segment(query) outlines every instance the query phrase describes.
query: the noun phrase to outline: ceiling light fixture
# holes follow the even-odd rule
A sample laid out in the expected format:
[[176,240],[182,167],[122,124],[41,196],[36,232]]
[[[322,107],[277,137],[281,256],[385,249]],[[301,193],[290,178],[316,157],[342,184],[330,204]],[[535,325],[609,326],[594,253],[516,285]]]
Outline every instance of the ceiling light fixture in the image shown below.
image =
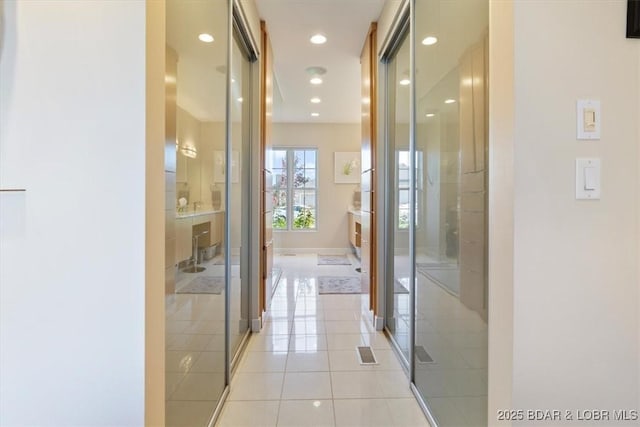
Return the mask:
[[403,86],[406,86],[410,84],[410,80],[407,78],[403,78],[403,79],[399,81],[399,84]]
[[322,78],[315,76],[317,77],[313,77],[310,79],[310,83],[314,85],[319,85],[323,83],[323,82]]
[[310,102],[314,104],[317,104],[321,102],[321,99],[318,97],[314,97],[310,99]]
[[370,104],[370,98],[366,97],[362,99],[362,103],[366,105]]
[[312,112],[311,115],[313,117],[319,117],[320,114],[316,112]]
[[452,104],[456,102],[456,100],[452,99],[447,99],[443,102],[446,104]]
[[205,43],[211,43],[214,41],[214,37],[210,34],[206,33],[203,33],[198,36],[198,38],[199,40]]
[[237,98],[237,101],[241,103],[243,102],[243,98],[242,97],[238,97],[240,98]]
[[433,36],[427,36],[422,40],[422,44],[426,46],[428,46],[436,44],[438,41],[437,37]]
[[426,117],[430,118],[435,116],[435,114],[433,113],[429,113],[425,115],[427,116]]
[[325,36],[321,34],[314,34],[310,39],[310,43],[318,45],[326,43],[327,39],[326,36]]

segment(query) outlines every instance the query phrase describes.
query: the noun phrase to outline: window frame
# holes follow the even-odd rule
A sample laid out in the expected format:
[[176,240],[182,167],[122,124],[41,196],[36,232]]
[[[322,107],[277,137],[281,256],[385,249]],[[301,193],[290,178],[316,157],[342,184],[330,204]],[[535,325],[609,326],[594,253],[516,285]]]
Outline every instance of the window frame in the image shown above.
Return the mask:
[[[286,165],[287,183],[285,188],[287,209],[286,210],[286,228],[280,228],[272,227],[274,232],[317,232],[319,228],[319,205],[318,201],[319,183],[318,177],[319,173],[318,168],[319,164],[318,155],[319,151],[317,147],[283,146],[274,146],[271,151],[273,153],[277,151],[285,151],[286,155]],[[315,205],[314,228],[295,228],[293,223],[294,219],[294,195],[296,190],[309,190],[314,192]],[[313,151],[315,156],[314,168],[306,168],[303,163],[303,170],[315,170],[315,185],[311,188],[305,186],[299,187],[294,187],[295,167],[295,151]],[[274,203],[274,213],[276,208]],[[273,158],[269,161],[273,162]]]

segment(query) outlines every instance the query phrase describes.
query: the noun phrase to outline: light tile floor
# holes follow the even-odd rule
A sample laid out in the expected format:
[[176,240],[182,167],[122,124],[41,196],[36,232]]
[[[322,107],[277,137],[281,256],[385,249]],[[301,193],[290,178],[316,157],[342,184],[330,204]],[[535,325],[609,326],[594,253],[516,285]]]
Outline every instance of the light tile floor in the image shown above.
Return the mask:
[[[351,266],[318,266],[316,255],[299,255],[294,257],[284,256],[275,260],[283,273],[274,295],[263,331],[251,336],[247,349],[232,380],[230,394],[217,425],[221,427],[262,426],[429,426],[409,388],[409,382],[386,337],[372,328],[361,295],[318,295],[317,276],[356,276],[357,261],[353,257]],[[379,365],[363,366],[359,364],[355,347],[359,345],[371,345],[378,360]]]

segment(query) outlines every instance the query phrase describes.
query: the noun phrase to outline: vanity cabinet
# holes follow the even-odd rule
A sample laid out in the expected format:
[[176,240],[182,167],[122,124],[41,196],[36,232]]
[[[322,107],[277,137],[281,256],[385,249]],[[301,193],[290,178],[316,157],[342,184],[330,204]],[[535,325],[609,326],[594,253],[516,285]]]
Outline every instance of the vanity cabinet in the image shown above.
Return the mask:
[[352,246],[356,249],[356,254],[361,246],[361,215],[353,211],[348,211],[349,229],[349,240]]
[[191,215],[178,216],[176,219],[176,243],[175,260],[176,264],[182,261],[189,259],[192,255],[192,241],[194,228],[199,231],[207,230],[210,232],[202,236],[199,240],[199,247],[207,247],[215,244],[222,245],[223,239],[224,215],[224,211],[217,211],[213,212]]
[[176,243],[175,260],[176,264],[190,257],[192,250],[192,245],[191,241],[192,237],[192,218],[186,217],[188,218],[177,218],[175,223],[176,225]]

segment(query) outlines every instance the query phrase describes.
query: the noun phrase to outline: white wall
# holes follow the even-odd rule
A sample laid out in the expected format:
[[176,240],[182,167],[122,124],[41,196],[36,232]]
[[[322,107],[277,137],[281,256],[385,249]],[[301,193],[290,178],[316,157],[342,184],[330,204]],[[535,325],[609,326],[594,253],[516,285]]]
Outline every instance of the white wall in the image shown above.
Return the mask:
[[[24,195],[2,197],[0,215],[0,395],[0,425],[14,426],[25,425],[144,425],[145,399],[145,2],[97,2],[27,1],[1,3],[4,17],[0,71],[0,187],[26,187]],[[23,225],[13,228],[12,218]]]
[[[512,99],[515,113],[499,108],[491,110],[492,132],[492,185],[502,178],[504,183],[490,189],[493,209],[500,206],[495,199],[505,201],[503,208],[509,209],[508,194],[513,184],[513,337],[512,402],[503,394],[498,402],[493,395],[488,419],[495,424],[495,408],[548,409],[637,409],[639,400],[638,297],[638,242],[640,186],[638,180],[640,55],[638,40],[625,40],[626,1],[560,2],[537,2],[515,1],[511,17],[506,5],[493,9],[492,18],[492,38],[509,41],[508,19],[513,19],[514,42]],[[575,157],[598,157],[602,159],[602,199],[598,201],[575,201]],[[602,101],[602,140],[592,142],[576,141],[576,99],[591,97]],[[506,382],[509,358],[491,349],[496,343],[506,352],[509,330],[490,321],[490,382]],[[509,103],[509,58],[492,62],[491,96],[503,101],[502,108]],[[504,278],[509,272],[509,252],[498,254],[495,245],[491,253],[491,295],[506,290]],[[509,304],[509,300],[492,297],[490,308],[494,320],[497,313],[509,314],[509,309],[495,305],[496,300]],[[510,119],[513,126],[513,169],[509,164],[509,123],[499,124]],[[506,229],[493,226],[491,232],[503,229],[508,236],[509,215],[495,213],[505,219]],[[506,358],[504,366],[497,365],[495,358]],[[499,248],[508,249],[504,242],[498,239]],[[591,424],[612,425],[610,420]]]
[[497,415],[498,411],[513,408],[512,398],[513,382],[513,264],[514,252],[513,248],[514,222],[513,208],[514,198],[513,178],[514,174],[513,154],[514,148],[514,52],[513,1],[490,2],[489,93],[489,191],[488,248],[489,252],[488,269],[489,292],[488,299],[488,425],[511,425],[508,421],[499,422]]
[[334,153],[338,151],[360,151],[361,131],[360,124],[333,124],[273,123],[272,138],[274,148],[283,147],[313,147],[318,149],[318,210],[317,231],[296,231],[290,232],[274,231],[274,246],[276,251],[292,248],[312,248],[345,249],[350,248],[348,237],[348,222],[347,209],[352,203],[353,192],[356,188],[356,184],[334,184]]

